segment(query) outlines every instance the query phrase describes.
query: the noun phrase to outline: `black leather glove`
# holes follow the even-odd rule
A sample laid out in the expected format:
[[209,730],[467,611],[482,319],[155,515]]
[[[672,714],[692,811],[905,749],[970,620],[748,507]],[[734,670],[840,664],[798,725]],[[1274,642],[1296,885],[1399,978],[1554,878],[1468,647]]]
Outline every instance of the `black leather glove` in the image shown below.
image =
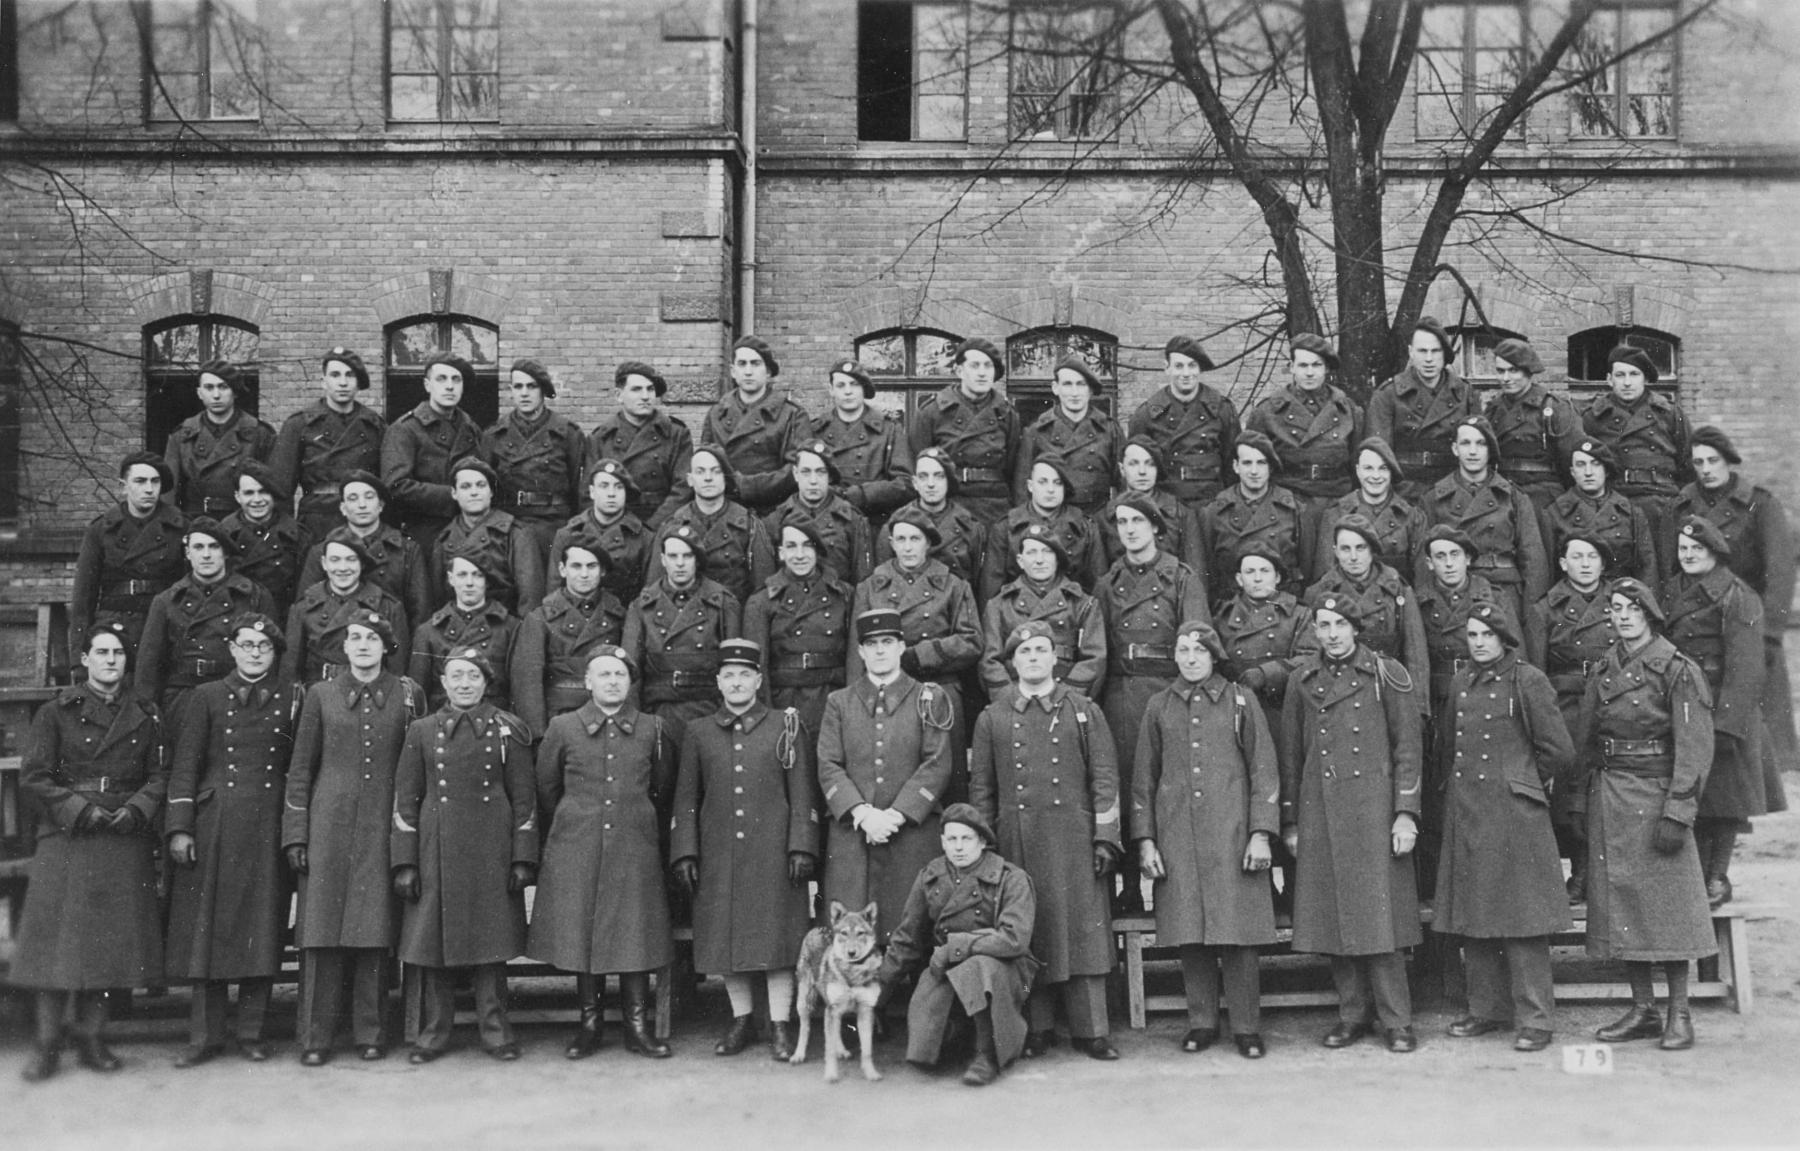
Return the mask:
[[1658,821],[1654,830],[1652,844],[1657,853],[1667,856],[1679,853],[1688,841],[1690,833],[1686,826],[1668,817],[1661,817]]
[[421,879],[417,866],[404,865],[393,869],[392,880],[393,893],[398,897],[409,902],[416,902],[421,898],[422,892]]
[[509,893],[517,894],[522,893],[536,882],[536,869],[533,864],[521,862],[516,862],[511,865],[508,883],[508,889]]
[[285,849],[285,857],[289,867],[296,875],[307,875],[309,861],[307,845],[292,845]]
[[1267,681],[1266,673],[1259,667],[1252,667],[1244,671],[1239,680],[1242,686],[1251,691],[1259,691],[1264,687]]
[[148,823],[136,808],[126,806],[117,809],[111,813],[109,829],[112,834],[123,837],[133,836],[143,830]]
[[1094,874],[1098,878],[1112,874],[1117,867],[1121,853],[1119,849],[1109,842],[1096,842],[1093,846],[1093,858]]
[[811,854],[803,852],[790,852],[788,856],[788,874],[791,885],[802,888],[816,876],[816,862]]
[[699,867],[697,859],[690,857],[676,860],[670,869],[679,887],[691,897],[697,889],[699,880]]
[[77,814],[71,825],[71,835],[83,835],[95,831],[97,825],[104,822],[110,825],[110,817],[97,805],[90,803]]

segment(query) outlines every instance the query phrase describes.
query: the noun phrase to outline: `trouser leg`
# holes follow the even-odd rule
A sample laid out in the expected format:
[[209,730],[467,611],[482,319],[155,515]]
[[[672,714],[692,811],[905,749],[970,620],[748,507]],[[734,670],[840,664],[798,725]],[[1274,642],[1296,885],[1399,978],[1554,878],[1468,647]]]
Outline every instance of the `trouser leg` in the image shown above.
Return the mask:
[[749,974],[731,973],[723,976],[733,1016],[740,1017],[751,1014],[754,1007],[754,991]]
[[507,989],[504,965],[497,963],[476,965],[472,970],[473,985],[479,1035],[484,1047],[493,1048],[514,1042],[514,1034],[507,1015],[506,995]]
[[1071,1037],[1075,1039],[1092,1039],[1108,1036],[1109,1030],[1105,975],[1073,975],[1063,986],[1062,994]]
[[[1662,964],[1669,989],[1669,1006],[1672,1011],[1681,1011],[1689,1009],[1689,966],[1687,961],[1669,961]],[[1650,964],[1644,964],[1648,976]]]
[[1505,961],[1509,972],[1514,1018],[1517,1027],[1554,1031],[1554,993],[1548,936],[1506,939],[1504,943]]
[[1231,946],[1218,949],[1220,965],[1222,969],[1226,1003],[1233,1035],[1260,1034],[1260,956],[1257,948],[1250,946]]
[[1340,1002],[1340,1020],[1348,1025],[1371,1023],[1373,1012],[1369,982],[1360,957],[1329,956],[1329,964],[1334,986]]
[[223,1045],[226,1034],[226,1022],[229,1004],[229,984],[221,980],[207,980],[193,985],[190,1006],[189,1041],[191,1047],[217,1047]]
[[1377,1017],[1383,1027],[1391,1029],[1412,1026],[1412,1011],[1404,957],[1401,952],[1395,951],[1362,958],[1373,995]]
[[790,970],[771,970],[766,973],[766,982],[768,997],[770,1018],[772,1022],[779,1023],[790,1021],[793,1014],[795,995],[794,972]]
[[454,1019],[455,970],[451,969],[408,965],[406,978],[412,983],[412,997],[416,1004],[416,1030],[413,1042],[416,1047],[424,1051],[441,1052],[448,1046]]
[[269,1006],[272,998],[273,980],[268,977],[256,977],[239,980],[236,1025],[236,1037],[241,1043],[260,1043],[264,1037]]
[[1645,961],[1627,961],[1625,965],[1634,1008],[1648,1008],[1654,1004],[1653,964]]
[[349,962],[351,986],[351,1017],[353,1042],[360,1046],[378,1046],[383,1043],[388,969],[386,952],[378,949],[356,949],[350,953]]
[[1033,1032],[1045,1032],[1054,1030],[1056,1002],[1063,985],[1040,982],[1033,984],[1027,999],[1026,1010],[1029,1030]]
[[346,966],[344,949],[335,948],[307,948],[301,952],[301,988],[297,1025],[298,1038],[303,1051],[324,1051],[331,1047],[336,1032],[342,1001],[342,992]]
[[102,990],[87,990],[73,993],[73,1008],[71,1030],[74,1035],[85,1040],[99,1040],[107,1017],[106,991]]
[[1463,953],[1467,976],[1468,1014],[1478,1019],[1505,1022],[1512,1021],[1513,1015],[1505,952],[1501,940],[1493,938],[1464,938]]
[[63,1037],[65,1022],[70,1006],[71,993],[52,990],[44,990],[36,992],[34,1006],[35,1010],[36,1042],[40,1048],[49,1048],[59,1045]]
[[[1189,1029],[1217,1030],[1219,1024],[1220,994],[1220,971],[1215,949],[1198,944],[1182,945],[1179,950]],[[1239,1022],[1233,1010],[1233,1025],[1235,1030]]]

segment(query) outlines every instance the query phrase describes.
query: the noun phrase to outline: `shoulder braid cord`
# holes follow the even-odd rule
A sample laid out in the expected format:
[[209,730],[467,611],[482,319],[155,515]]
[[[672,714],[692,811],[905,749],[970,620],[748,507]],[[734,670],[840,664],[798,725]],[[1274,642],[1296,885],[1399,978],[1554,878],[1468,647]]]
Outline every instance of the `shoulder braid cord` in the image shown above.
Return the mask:
[[[932,684],[922,684],[917,703],[918,716],[925,725],[936,730],[948,732],[954,725],[954,711],[946,695],[940,700]],[[940,701],[943,706],[933,709]]]
[[790,771],[794,768],[801,736],[802,725],[797,710],[791,707],[784,709],[782,720],[783,730],[777,741],[776,755],[784,771]]

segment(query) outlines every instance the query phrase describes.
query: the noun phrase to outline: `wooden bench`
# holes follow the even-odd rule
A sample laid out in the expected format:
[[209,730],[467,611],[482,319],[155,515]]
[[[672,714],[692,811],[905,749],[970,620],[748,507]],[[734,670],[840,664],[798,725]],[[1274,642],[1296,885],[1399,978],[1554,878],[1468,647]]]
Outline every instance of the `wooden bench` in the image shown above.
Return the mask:
[[[1690,983],[1690,998],[1725,1000],[1739,1013],[1748,1014],[1754,1005],[1747,919],[1758,913],[1754,905],[1728,903],[1711,914],[1720,954],[1699,963],[1698,978]],[[1144,965],[1154,951],[1173,952],[1156,944],[1153,916],[1115,917],[1112,925],[1121,949],[1130,1027],[1144,1029],[1149,1013],[1186,1012],[1186,1001],[1182,995],[1146,995]],[[1629,999],[1629,984],[1607,980],[1558,980],[1555,997],[1563,1002]],[[1260,999],[1264,1008],[1337,1006],[1335,990],[1326,989],[1265,992]],[[1291,950],[1292,930],[1286,915],[1277,920],[1277,942],[1262,949],[1265,962],[1271,957],[1300,957]],[[1573,930],[1552,937],[1552,947],[1580,946],[1584,940],[1586,907],[1581,904],[1570,909],[1575,920]],[[1430,930],[1431,906],[1421,905],[1421,920]],[[1324,970],[1324,957],[1308,957],[1316,960],[1314,966]]]

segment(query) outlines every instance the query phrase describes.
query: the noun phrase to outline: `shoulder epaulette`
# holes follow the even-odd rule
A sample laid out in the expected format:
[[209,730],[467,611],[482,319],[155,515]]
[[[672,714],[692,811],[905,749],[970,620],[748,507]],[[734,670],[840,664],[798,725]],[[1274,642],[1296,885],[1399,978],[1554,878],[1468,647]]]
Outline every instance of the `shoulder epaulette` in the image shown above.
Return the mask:
[[954,720],[954,708],[947,693],[941,688],[929,683],[921,683],[918,704],[918,713],[922,722],[934,729],[947,732],[952,728]]
[[1414,685],[1409,673],[1403,664],[1376,653],[1376,662],[1382,678],[1396,691],[1403,694],[1412,692]]

